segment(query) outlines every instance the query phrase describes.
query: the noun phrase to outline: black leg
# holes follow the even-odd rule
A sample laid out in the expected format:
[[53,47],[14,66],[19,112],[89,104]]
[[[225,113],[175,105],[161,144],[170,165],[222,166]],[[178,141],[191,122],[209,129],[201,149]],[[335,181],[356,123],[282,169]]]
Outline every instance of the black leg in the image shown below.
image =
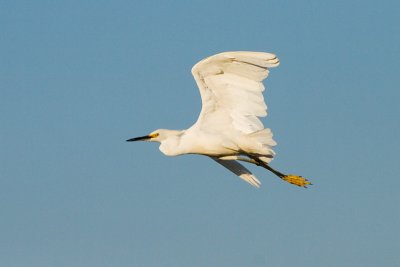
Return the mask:
[[301,177],[303,176],[294,175],[288,174],[290,175],[286,175],[276,170],[271,167],[266,163],[262,161],[256,157],[251,157],[256,163],[257,165],[262,167],[270,171],[276,175],[283,180],[290,183],[301,187],[305,187],[305,189],[308,185],[312,185],[311,182],[308,181],[308,179]]

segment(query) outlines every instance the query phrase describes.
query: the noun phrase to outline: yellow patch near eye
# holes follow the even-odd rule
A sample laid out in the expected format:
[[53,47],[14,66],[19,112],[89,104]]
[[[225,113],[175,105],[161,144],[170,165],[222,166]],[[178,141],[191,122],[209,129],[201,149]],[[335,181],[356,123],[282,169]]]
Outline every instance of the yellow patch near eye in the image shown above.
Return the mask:
[[158,137],[159,135],[159,133],[153,133],[149,135],[149,137],[154,138]]

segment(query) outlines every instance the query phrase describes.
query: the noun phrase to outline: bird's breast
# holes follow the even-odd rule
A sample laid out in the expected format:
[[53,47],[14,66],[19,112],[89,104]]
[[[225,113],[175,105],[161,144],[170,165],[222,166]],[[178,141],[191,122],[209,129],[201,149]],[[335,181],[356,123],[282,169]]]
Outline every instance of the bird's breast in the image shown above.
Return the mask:
[[185,136],[181,139],[179,144],[182,154],[197,154],[213,156],[230,155],[236,154],[237,147],[228,139],[222,136],[206,134],[198,134],[192,135]]

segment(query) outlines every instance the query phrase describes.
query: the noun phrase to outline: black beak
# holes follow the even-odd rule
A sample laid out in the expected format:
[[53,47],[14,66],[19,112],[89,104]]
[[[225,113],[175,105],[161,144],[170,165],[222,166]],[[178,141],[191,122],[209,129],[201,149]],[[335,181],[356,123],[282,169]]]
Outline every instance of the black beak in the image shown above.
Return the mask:
[[147,140],[151,138],[149,135],[147,135],[145,136],[137,137],[126,140],[128,142],[139,141],[143,141]]

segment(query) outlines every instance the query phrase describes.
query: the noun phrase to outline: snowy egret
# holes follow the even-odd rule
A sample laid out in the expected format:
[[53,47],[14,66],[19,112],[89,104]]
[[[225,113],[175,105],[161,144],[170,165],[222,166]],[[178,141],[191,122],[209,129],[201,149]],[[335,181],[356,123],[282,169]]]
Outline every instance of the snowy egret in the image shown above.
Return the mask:
[[188,129],[184,130],[174,130],[158,129],[147,135],[130,139],[126,141],[144,141],[159,142],[161,152],[168,156],[175,156],[185,154],[198,154],[208,156],[253,186],[259,187],[261,183],[253,174],[238,161],[250,163],[260,166],[272,172],[283,180],[301,187],[306,187],[311,184],[307,179],[297,175],[286,175],[272,168],[269,164],[276,153],[271,148],[277,144],[273,139],[271,130],[263,125],[259,118],[267,115],[267,108],[262,93],[265,89],[262,82],[269,75],[269,68],[279,66],[279,60],[273,53],[237,51],[235,52],[225,52],[203,59],[192,68],[192,73],[199,88],[202,101],[202,108],[197,122]]

